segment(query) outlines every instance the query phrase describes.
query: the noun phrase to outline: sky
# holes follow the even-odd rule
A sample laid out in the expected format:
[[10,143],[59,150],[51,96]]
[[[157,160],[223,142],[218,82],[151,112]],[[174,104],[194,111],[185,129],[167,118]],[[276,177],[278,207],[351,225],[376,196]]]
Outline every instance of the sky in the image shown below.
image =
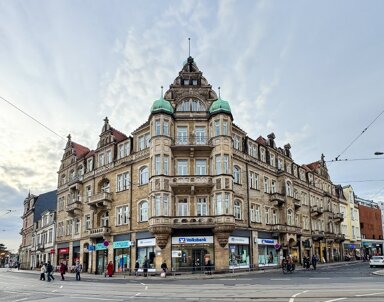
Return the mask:
[[[384,107],[384,34],[384,1],[253,1],[182,1],[54,0],[0,0],[0,98],[0,111],[0,241],[16,252],[21,242],[20,230],[22,226],[23,201],[29,192],[36,195],[56,189],[58,170],[66,141],[65,137],[70,133],[74,141],[95,150],[106,115],[114,128],[128,134],[147,120],[152,102],[160,97],[160,86],[168,87],[176,77],[188,55],[188,37],[191,37],[191,55],[215,91],[220,85],[222,98],[229,101],[235,121],[252,139],[274,132],[278,147],[290,142],[293,159],[300,165],[318,161],[323,153],[326,160],[349,159],[327,163],[331,179],[335,184],[351,185],[358,197],[384,202],[384,156],[375,156],[374,152],[383,151]],[[50,131],[17,110],[14,105],[47,127]]]

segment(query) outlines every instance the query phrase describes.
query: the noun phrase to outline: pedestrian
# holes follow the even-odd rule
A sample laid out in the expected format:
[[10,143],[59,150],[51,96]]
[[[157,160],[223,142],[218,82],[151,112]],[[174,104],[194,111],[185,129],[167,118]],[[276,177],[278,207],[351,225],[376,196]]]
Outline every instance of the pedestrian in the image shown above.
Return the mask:
[[64,276],[67,270],[67,268],[66,264],[63,263],[65,262],[61,262],[60,269],[59,269],[61,276],[61,281],[64,281],[65,280]]
[[114,268],[112,261],[111,260],[107,266],[107,273],[109,277],[112,277]]
[[144,277],[148,277],[148,267],[149,265],[148,260],[146,255],[144,258],[143,267],[143,271]]
[[20,267],[20,262],[18,260],[17,264],[17,268],[19,271]]
[[76,280],[79,281],[80,281],[81,277],[80,279],[80,274],[82,271],[82,265],[78,262],[80,261],[76,261],[75,271],[76,275]]
[[316,270],[316,267],[318,259],[316,255],[314,254],[312,257],[312,261],[311,259],[312,265],[314,270]]
[[167,266],[166,261],[165,259],[161,265],[162,273],[161,272],[161,277],[165,277],[164,278],[166,277]]
[[46,263],[41,262],[40,275],[40,281],[45,281],[46,277],[45,279],[46,269]]
[[206,261],[206,270],[208,275],[211,275],[211,269],[212,263],[211,265],[211,260],[208,258]]
[[52,278],[53,281],[55,279],[52,274],[53,270],[53,266],[52,266],[50,261],[49,260],[46,266],[47,280],[47,282],[50,282]]
[[138,270],[140,266],[139,262],[140,261],[136,260],[135,267],[135,276],[139,275],[138,274]]

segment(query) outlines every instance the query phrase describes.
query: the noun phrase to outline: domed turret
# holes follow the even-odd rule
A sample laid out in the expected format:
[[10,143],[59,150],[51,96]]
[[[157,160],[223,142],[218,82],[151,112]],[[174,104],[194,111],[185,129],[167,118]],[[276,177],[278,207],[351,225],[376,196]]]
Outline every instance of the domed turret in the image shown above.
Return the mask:
[[231,113],[231,109],[229,104],[228,102],[224,100],[220,97],[215,101],[214,101],[209,109],[209,113],[212,114],[217,112],[222,111],[226,112]]
[[163,87],[161,87],[161,95],[160,99],[154,101],[154,102],[151,108],[151,113],[153,113],[161,111],[169,114],[173,114],[174,112],[174,110],[170,102],[164,99],[163,94]]

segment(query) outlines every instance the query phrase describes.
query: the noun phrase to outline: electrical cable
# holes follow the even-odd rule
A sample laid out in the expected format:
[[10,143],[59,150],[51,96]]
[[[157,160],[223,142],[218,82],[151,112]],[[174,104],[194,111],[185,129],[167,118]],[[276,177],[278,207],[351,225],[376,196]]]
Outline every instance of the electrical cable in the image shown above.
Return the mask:
[[376,117],[362,132],[347,146],[335,159],[335,161],[338,161],[339,157],[353,145],[356,140],[362,136],[375,121],[384,113],[384,110],[382,110],[380,114],[377,116]]
[[6,99],[4,97],[0,96],[0,99],[4,100],[7,103],[18,110],[18,111],[22,112],[22,113],[30,118],[43,127],[57,136],[64,140],[67,140],[62,136],[60,135],[56,132],[35,118],[18,107]]

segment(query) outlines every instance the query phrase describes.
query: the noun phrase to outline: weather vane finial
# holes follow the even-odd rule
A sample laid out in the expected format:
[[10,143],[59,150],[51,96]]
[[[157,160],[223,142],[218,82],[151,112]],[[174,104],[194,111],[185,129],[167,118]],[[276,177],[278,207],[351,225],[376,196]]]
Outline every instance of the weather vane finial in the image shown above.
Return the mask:
[[191,41],[190,37],[188,38],[189,44],[189,58],[190,56],[190,39]]
[[161,86],[161,98],[163,98],[163,86]]
[[221,88],[219,85],[218,89],[219,95],[219,100],[221,97],[220,92]]

